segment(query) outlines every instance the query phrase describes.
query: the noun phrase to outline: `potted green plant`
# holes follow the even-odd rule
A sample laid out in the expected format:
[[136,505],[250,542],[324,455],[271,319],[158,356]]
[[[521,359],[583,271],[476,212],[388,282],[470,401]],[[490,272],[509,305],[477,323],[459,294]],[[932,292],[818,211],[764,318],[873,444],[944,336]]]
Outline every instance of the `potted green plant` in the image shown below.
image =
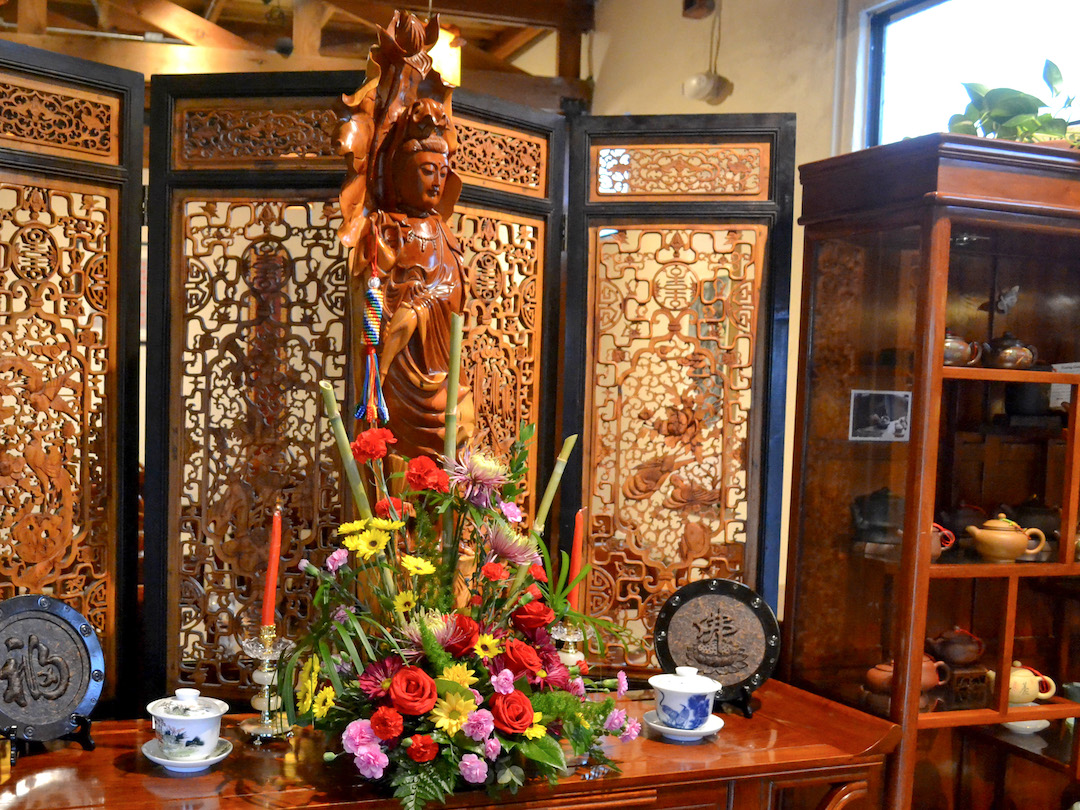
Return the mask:
[[988,88],[978,83],[963,83],[971,101],[962,113],[951,116],[949,122],[949,132],[1033,143],[1057,142],[1075,148],[1080,144],[1080,132],[1070,131],[1068,116],[1075,97],[1062,95],[1063,82],[1060,70],[1054,62],[1046,60],[1043,70],[1043,79],[1050,91],[1056,110],[1035,96],[1010,88]]

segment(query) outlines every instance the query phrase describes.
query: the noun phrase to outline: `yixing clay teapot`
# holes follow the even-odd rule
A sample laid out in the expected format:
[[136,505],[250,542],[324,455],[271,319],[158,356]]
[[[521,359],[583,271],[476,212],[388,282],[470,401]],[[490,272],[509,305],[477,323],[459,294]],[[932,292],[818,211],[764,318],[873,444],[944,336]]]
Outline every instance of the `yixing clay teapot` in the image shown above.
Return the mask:
[[[974,540],[976,550],[986,561],[997,563],[1010,563],[1025,557],[1030,558],[1039,553],[1047,543],[1044,533],[1038,528],[1023,529],[1013,521],[1007,519],[1004,513],[999,513],[998,518],[985,521],[980,527],[967,526],[966,531]],[[1030,548],[1030,541],[1035,536],[1038,540],[1037,546]]]
[[931,553],[931,560],[933,562],[940,558],[943,551],[953,546],[956,541],[955,535],[947,528],[937,523],[933,523],[931,532],[932,536]]
[[1015,506],[1002,505],[1000,511],[1010,519],[1021,525],[1038,528],[1048,539],[1060,537],[1061,511],[1059,507],[1050,506],[1042,502],[1038,495],[1033,495],[1023,502]]
[[[920,690],[924,692],[930,689],[946,684],[951,674],[949,666],[944,661],[935,661],[930,655],[924,655],[921,665],[920,674]],[[889,661],[878,664],[867,671],[865,679],[868,691],[878,694],[885,694],[890,692],[894,671],[894,662]]]
[[946,328],[944,342],[944,366],[969,366],[977,364],[982,356],[982,345],[975,341],[968,342]]
[[989,367],[1019,369],[1028,368],[1034,364],[1037,358],[1037,349],[1033,345],[1025,343],[1008,332],[982,345],[984,365]]
[[956,626],[951,630],[944,631],[936,639],[926,638],[926,648],[937,658],[944,661],[951,666],[964,666],[975,662],[985,652],[985,645],[982,640],[968,631]]
[[[1010,671],[1009,692],[1009,703],[1014,704],[1030,703],[1038,699],[1047,699],[1053,697],[1056,692],[1056,686],[1053,680],[1034,669],[1023,665],[1018,661],[1014,661]],[[997,673],[991,670],[988,674],[991,687],[993,687]]]

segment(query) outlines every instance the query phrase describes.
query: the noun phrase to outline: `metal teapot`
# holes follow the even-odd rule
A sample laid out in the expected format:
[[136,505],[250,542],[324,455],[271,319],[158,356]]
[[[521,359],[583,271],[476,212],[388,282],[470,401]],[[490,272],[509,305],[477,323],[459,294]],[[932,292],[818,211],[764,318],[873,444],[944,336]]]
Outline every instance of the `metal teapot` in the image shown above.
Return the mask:
[[983,362],[985,366],[997,368],[1016,369],[1028,368],[1034,364],[1038,355],[1036,347],[1022,341],[1007,331],[1003,335],[986,343],[982,344],[983,354]]
[[946,328],[944,342],[944,366],[969,366],[977,364],[982,356],[982,345],[975,341],[968,342]]

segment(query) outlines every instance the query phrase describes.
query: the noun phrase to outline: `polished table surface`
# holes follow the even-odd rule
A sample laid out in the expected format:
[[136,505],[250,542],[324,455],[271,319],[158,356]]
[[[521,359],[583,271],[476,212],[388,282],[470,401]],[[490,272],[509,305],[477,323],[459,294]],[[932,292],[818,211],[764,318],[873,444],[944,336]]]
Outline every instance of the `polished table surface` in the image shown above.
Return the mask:
[[[553,787],[542,781],[527,784],[514,798],[505,793],[497,803],[502,807],[539,808],[717,807],[773,806],[764,802],[731,800],[753,784],[755,797],[775,793],[775,780],[812,777],[841,794],[852,785],[878,781],[884,757],[897,745],[900,730],[892,724],[772,680],[755,694],[756,712],[752,718],[724,714],[725,726],[714,736],[692,743],[672,743],[646,728],[635,742],[608,744],[608,752],[623,772],[599,774],[585,766]],[[310,807],[391,808],[397,804],[369,789],[346,756],[328,766],[321,761],[322,737],[306,730],[288,742],[260,749],[240,741],[237,716],[226,716],[221,734],[234,742],[234,750],[224,761],[196,774],[174,774],[151,762],[141,752],[141,745],[154,736],[148,720],[99,722],[92,727],[96,750],[86,751],[72,743],[50,743],[51,750],[26,756],[0,774],[0,810],[11,808],[68,808],[221,810]],[[473,792],[451,798],[448,807],[489,807],[485,793]],[[652,700],[624,700],[622,705],[638,717],[652,708]],[[696,790],[720,801],[691,799]],[[822,806],[854,806],[839,801]]]

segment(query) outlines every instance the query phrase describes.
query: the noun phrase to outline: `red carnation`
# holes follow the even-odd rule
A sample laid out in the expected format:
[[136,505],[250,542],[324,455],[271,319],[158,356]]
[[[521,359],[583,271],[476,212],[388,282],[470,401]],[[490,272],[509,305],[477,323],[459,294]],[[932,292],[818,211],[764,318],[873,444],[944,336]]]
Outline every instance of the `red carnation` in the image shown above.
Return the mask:
[[495,727],[505,733],[522,733],[533,725],[534,708],[526,695],[517,689],[506,695],[496,693],[489,699]]
[[511,616],[514,627],[522,632],[529,632],[549,625],[554,620],[555,615],[551,608],[545,603],[540,601],[532,601],[514,610]]
[[449,475],[439,467],[429,456],[419,456],[409,461],[405,477],[407,485],[414,490],[423,490],[428,489],[439,492],[445,493],[449,491]]
[[530,567],[529,570],[530,575],[538,582],[548,583],[548,578],[545,570],[542,565],[533,563]]
[[398,442],[391,431],[384,428],[372,428],[359,434],[351,445],[352,453],[358,464],[385,457],[389,451],[388,445]]
[[531,584],[526,588],[526,592],[531,596],[533,600],[538,600],[542,598],[542,593],[536,584]]
[[433,708],[437,699],[437,691],[435,681],[420,668],[415,666],[401,668],[393,677],[388,692],[392,704],[399,712],[409,715],[424,715]]
[[403,719],[400,713],[392,708],[384,706],[376,710],[370,718],[371,730],[382,740],[390,740],[400,735],[403,730]]
[[505,666],[513,672],[516,678],[526,673],[535,674],[541,669],[541,662],[535,649],[526,643],[514,638],[510,638],[506,640],[502,656]]
[[482,566],[480,573],[483,577],[492,582],[498,582],[507,579],[509,575],[505,566],[497,562],[488,562]]
[[415,511],[411,503],[404,502],[399,498],[392,496],[388,498],[382,498],[376,502],[374,509],[376,516],[385,519],[403,519],[409,515],[414,515]]
[[406,750],[407,755],[413,760],[418,763],[428,762],[434,759],[438,752],[438,745],[430,736],[421,734],[414,734],[411,738],[411,743]]
[[446,652],[457,659],[473,651],[479,635],[479,624],[469,617],[459,613],[453,614],[456,627],[445,647]]

